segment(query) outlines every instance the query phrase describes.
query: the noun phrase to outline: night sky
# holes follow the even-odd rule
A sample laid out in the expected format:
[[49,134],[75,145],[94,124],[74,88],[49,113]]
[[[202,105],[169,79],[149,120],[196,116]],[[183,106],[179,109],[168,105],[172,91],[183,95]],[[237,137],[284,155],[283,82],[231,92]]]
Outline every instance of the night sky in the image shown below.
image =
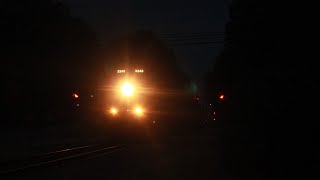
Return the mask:
[[[170,33],[224,32],[225,24],[228,19],[228,8],[231,0],[199,0],[195,1],[173,0],[107,0],[64,0],[70,8],[71,14],[85,19],[94,29],[97,32],[98,38],[102,43],[107,43],[114,38],[120,37],[127,33],[142,29],[146,29],[151,30],[160,35]],[[205,72],[209,71],[213,62],[214,58],[218,55],[222,48],[223,44],[203,44],[201,45],[187,45],[173,46],[180,66],[195,82],[200,82]]]

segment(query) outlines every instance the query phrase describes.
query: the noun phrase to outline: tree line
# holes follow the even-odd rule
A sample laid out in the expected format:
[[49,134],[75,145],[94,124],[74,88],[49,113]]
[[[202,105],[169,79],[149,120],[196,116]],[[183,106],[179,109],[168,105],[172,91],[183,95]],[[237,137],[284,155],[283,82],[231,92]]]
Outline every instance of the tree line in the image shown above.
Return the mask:
[[[206,97],[217,106],[220,119],[218,126],[222,132],[219,136],[221,153],[220,172],[230,176],[249,178],[250,177],[265,177],[280,178],[299,175],[303,177],[315,176],[315,143],[314,139],[317,131],[317,121],[312,117],[316,114],[313,97],[316,93],[316,81],[317,73],[315,63],[312,59],[304,58],[308,51],[304,47],[306,35],[302,29],[307,27],[306,23],[294,9],[303,9],[291,3],[268,1],[240,0],[234,0],[231,5],[229,14],[230,20],[226,25],[224,49],[218,58],[211,72],[207,73],[205,78],[206,84]],[[218,102],[219,93],[224,93],[226,100],[222,103]]]

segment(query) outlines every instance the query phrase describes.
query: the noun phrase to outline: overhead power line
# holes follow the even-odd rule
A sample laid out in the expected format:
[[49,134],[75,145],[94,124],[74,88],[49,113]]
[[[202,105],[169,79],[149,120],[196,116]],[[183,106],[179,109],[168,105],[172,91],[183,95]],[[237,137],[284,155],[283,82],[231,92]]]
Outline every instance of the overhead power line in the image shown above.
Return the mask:
[[166,33],[165,36],[159,36],[164,40],[170,45],[176,46],[181,45],[212,45],[223,44],[224,42],[224,33],[218,32],[209,32],[201,33],[197,32],[199,33]]
[[209,44],[214,45],[222,44],[225,42],[223,41],[208,41],[206,42],[191,42],[177,43],[169,44],[172,45],[176,46],[189,45],[211,45]]
[[160,36],[178,36],[193,35],[217,35],[222,34],[223,36],[224,32],[190,32],[188,33],[160,33]]
[[221,40],[225,37],[196,37],[198,38],[192,37],[186,37],[184,38],[169,38],[165,40],[168,41],[173,42],[188,41],[192,41],[196,40],[196,41],[211,40]]

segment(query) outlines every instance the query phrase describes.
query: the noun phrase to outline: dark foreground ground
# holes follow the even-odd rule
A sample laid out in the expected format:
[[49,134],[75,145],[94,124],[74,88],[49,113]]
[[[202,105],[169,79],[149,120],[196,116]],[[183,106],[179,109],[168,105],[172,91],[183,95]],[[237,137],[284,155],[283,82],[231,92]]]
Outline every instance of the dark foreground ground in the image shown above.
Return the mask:
[[125,147],[110,154],[80,158],[32,168],[8,174],[1,174],[1,179],[30,179],[34,180],[41,179],[212,179],[215,175],[215,166],[217,161],[218,155],[216,148],[216,139],[213,133],[207,133],[213,129],[202,129],[205,131],[187,131],[183,133],[170,133],[153,129],[143,130],[140,133],[137,128],[130,133],[126,133],[126,129],[119,130],[115,128],[109,132],[101,128],[79,125],[79,127],[73,126],[72,128],[58,127],[28,129],[24,128],[16,129],[7,129],[2,132],[1,165],[5,162],[43,153],[55,151],[69,148],[103,143],[106,147],[121,144]]
[[[255,161],[255,155],[252,150],[254,146],[245,146],[243,141],[221,141],[221,132],[228,133],[210,126],[199,128],[195,126],[188,130],[183,131],[178,127],[179,131],[169,130],[164,126],[158,125],[152,128],[142,128],[136,127],[132,129],[113,125],[108,127],[84,124],[71,125],[71,126],[28,128],[13,129],[5,128],[1,133],[0,170],[6,169],[6,163],[34,155],[77,147],[101,144],[105,147],[109,147],[120,144],[125,146],[115,152],[83,157],[23,170],[7,174],[0,174],[0,180],[7,179],[28,179],[32,180],[45,179],[156,179],[235,179],[292,179],[288,177],[297,177],[297,179],[318,179],[318,170],[308,167],[319,167],[309,164],[301,163],[300,157],[304,157],[309,149],[292,155],[300,147],[296,142],[295,148],[284,152],[278,151],[276,146],[269,146],[273,153],[270,160],[266,159],[262,161],[264,169],[279,170],[275,173],[267,171],[262,174],[258,174],[255,166],[246,166],[247,162]],[[246,173],[242,176],[251,178],[239,178],[242,172]],[[242,137],[231,139],[244,139]]]
[[217,157],[213,147],[214,138],[210,137],[172,137],[165,142],[151,143],[141,143],[129,144],[123,150],[102,156],[85,158],[61,163],[52,166],[36,168],[13,174],[6,178],[19,179],[212,179],[214,172],[213,163]]

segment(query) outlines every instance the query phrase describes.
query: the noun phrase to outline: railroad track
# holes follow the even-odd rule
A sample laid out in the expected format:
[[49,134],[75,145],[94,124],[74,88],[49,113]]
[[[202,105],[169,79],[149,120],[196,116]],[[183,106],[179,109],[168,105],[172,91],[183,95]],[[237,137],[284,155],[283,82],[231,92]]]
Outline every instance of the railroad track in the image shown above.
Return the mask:
[[124,150],[126,146],[122,144],[112,146],[100,145],[90,145],[78,147],[69,148],[51,152],[46,153],[38,154],[25,158],[4,163],[1,163],[0,170],[0,175],[8,175],[36,168],[44,167],[48,167],[54,165],[64,162],[79,159],[83,159],[109,155],[116,152]]

